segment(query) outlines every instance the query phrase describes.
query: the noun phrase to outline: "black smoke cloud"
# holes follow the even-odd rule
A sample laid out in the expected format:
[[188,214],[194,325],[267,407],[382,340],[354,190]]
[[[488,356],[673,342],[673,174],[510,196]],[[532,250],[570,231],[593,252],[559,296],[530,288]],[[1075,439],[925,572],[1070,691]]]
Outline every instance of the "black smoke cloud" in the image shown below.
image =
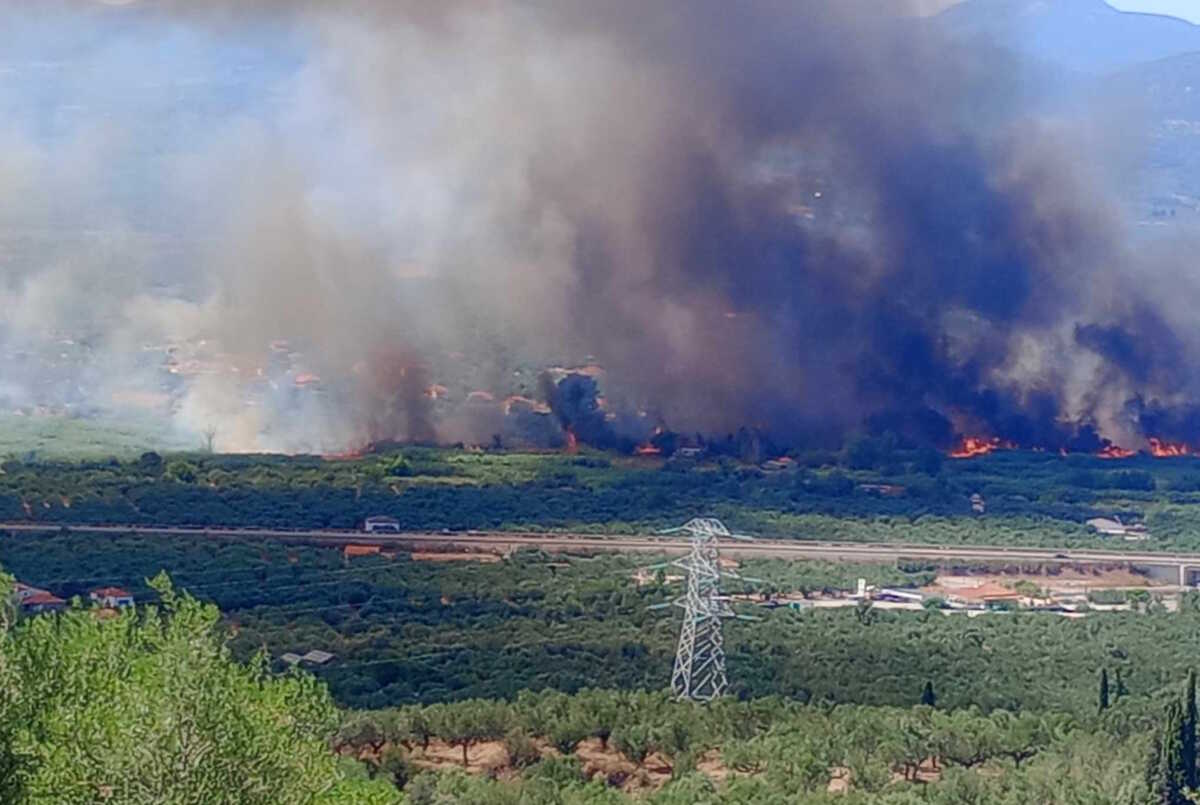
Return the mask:
[[[729,429],[754,424],[787,439],[862,427],[893,429],[913,441],[949,444],[963,428],[1023,444],[1059,447],[1094,443],[1097,424],[1112,417],[1101,397],[1070,400],[1063,375],[1080,351],[1101,359],[1093,382],[1145,394],[1176,393],[1184,345],[1134,283],[1137,268],[1124,253],[1120,223],[1077,157],[1045,135],[1016,92],[1023,68],[999,52],[964,52],[911,21],[882,20],[859,4],[753,3],[731,21],[720,3],[698,3],[683,21],[668,10],[636,11],[619,3],[576,10],[566,25],[616,43],[623,55],[664,82],[678,106],[660,114],[654,140],[586,165],[537,163],[538,196],[576,224],[579,291],[568,300],[574,331],[610,370],[610,382],[681,429]],[[639,164],[624,210],[594,209],[587,190],[608,157]],[[1029,374],[1020,369],[1022,338],[1052,338],[1064,328],[1075,335],[1048,364]],[[1094,311],[1085,291],[1093,284],[1125,297],[1127,311]],[[612,110],[613,124],[657,112],[634,105]],[[634,219],[631,232],[622,230],[621,215]],[[1121,421],[1136,431],[1139,419]]]
[[[265,2],[149,2],[91,13],[228,29],[280,22],[310,45],[313,54],[281,101],[289,125],[233,130],[210,153],[196,195],[231,199],[228,223],[216,216],[196,326],[252,351],[280,337],[302,342],[324,381],[342,391],[303,424],[322,442],[385,438],[450,439],[418,386],[437,379],[439,356],[481,343],[500,344],[511,363],[536,362],[548,354],[592,356],[605,368],[606,407],[680,432],[727,433],[754,427],[782,442],[837,441],[853,430],[891,430],[910,442],[950,445],[964,431],[1044,447],[1100,445],[1105,438],[1133,446],[1162,429],[1199,442],[1194,406],[1196,330],[1181,313],[1187,289],[1171,286],[1175,254],[1150,267],[1130,246],[1122,215],[1079,147],[1081,122],[1048,121],[1027,95],[1038,74],[1003,53],[946,42],[923,20],[887,14],[866,0],[654,3],[529,0],[510,4],[362,2],[340,4]],[[597,411],[572,411],[567,388],[542,391],[563,424],[612,443],[614,430]],[[184,408],[193,422],[238,416],[228,394],[208,390]],[[302,148],[305,130],[321,134],[318,147]],[[316,186],[333,209],[313,207]]]

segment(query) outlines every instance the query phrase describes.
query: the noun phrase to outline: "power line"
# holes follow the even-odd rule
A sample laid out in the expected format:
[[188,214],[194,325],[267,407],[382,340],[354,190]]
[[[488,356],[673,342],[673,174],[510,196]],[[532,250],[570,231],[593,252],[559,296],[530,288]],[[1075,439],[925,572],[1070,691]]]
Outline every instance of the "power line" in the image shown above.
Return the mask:
[[[61,577],[56,579],[40,580],[39,583],[45,585],[97,583],[109,581],[123,581],[129,583],[136,583],[145,578],[144,574],[120,576],[111,575],[90,577]],[[298,565],[290,563],[264,564],[257,568],[245,568],[234,570],[213,570],[193,572],[187,572],[188,576],[219,576],[226,577],[235,573],[241,573],[256,574],[265,570],[304,567],[302,568],[321,567],[310,565]],[[412,549],[397,551],[401,553],[412,553]],[[166,569],[161,567],[156,573]],[[331,568],[329,572],[337,572]]]
[[[263,602],[222,610],[225,616],[231,618],[237,615],[249,615],[264,618],[274,614],[287,614],[294,615],[348,608],[363,607],[373,604],[383,604],[403,601],[413,596],[434,591],[423,588],[403,587],[405,595],[381,598],[373,595],[361,602],[345,602],[315,606],[304,604],[298,607],[292,605]],[[342,584],[345,580],[341,578],[333,581],[316,581],[257,588],[264,594],[293,590],[306,590]],[[191,594],[243,583],[239,581],[222,584],[202,585],[197,586],[181,584],[176,589]],[[331,571],[327,574],[348,575],[356,573],[392,569],[387,567],[368,567]],[[155,595],[139,599],[140,603],[152,603],[161,602],[161,596]],[[471,601],[488,600],[472,596]],[[267,609],[262,613],[255,613],[259,609]],[[384,590],[395,590],[393,586]]]
[[[261,586],[272,580],[270,578],[259,581],[256,589],[264,593],[325,587],[343,583],[346,576],[377,573],[384,574],[402,569],[403,565],[388,564],[384,565],[368,565],[339,569],[330,569],[314,568],[310,570],[320,575],[311,581],[301,581],[285,585]],[[172,577],[173,585],[179,590],[194,593],[210,593],[215,590],[254,584],[257,579],[251,578],[209,583],[195,584],[188,582],[178,582]],[[111,584],[115,581],[129,582],[134,577],[110,577],[96,579],[78,578],[66,578],[48,581],[38,581],[40,585],[51,586],[67,584],[81,584],[87,581],[108,580]],[[250,609],[261,606],[274,606],[265,602],[244,606],[239,609]],[[227,577],[230,572],[212,571],[209,575]],[[320,580],[330,576],[338,576],[336,580]],[[160,600],[157,596],[143,600],[153,601]],[[247,570],[242,572],[258,573],[257,571]],[[145,584],[144,575],[139,583]]]
[[[46,586],[73,585],[80,585],[100,583],[114,583],[139,584],[161,572],[166,572],[173,580],[177,577],[196,578],[218,577],[227,578],[235,574],[247,574],[256,575],[267,569],[282,570],[286,568],[302,567],[307,570],[323,570],[315,566],[282,565],[274,566],[266,565],[259,569],[251,568],[224,570],[192,571],[169,571],[164,566],[149,574],[141,573],[126,576],[110,575],[91,577],[63,577],[46,580],[38,579],[38,584]],[[336,572],[335,568],[330,568],[328,572]]]
[[[299,607],[279,606],[268,604],[260,604],[225,613],[228,617],[235,613],[245,616],[267,619],[276,614],[296,615],[347,608],[359,608],[374,604],[387,604],[401,602],[411,598],[414,593],[420,595],[424,590],[407,589],[402,596],[379,598],[374,596],[364,601],[357,603],[346,602],[319,606],[311,606],[303,605]],[[485,600],[501,600],[511,604],[508,599],[484,599],[477,597],[470,597],[466,602],[477,602]],[[594,616],[586,614],[569,618],[573,620],[590,618]],[[279,630],[287,627],[272,626],[270,630]],[[258,614],[256,610],[266,607],[267,611]],[[634,580],[628,579],[627,585]]]
[[[424,654],[388,658],[350,663],[336,663],[314,669],[320,671],[349,670],[428,659],[465,650],[476,651],[486,648],[478,644],[472,645],[463,644],[456,646],[448,647]],[[535,640],[524,643],[509,643],[497,648],[498,653],[505,653],[512,649],[517,649],[546,646],[554,646],[558,647],[576,645],[583,647],[578,640],[548,641],[544,640]]]
[[[397,566],[392,564],[368,566],[346,569],[323,568],[318,566],[281,564],[277,565],[265,565],[260,568],[245,568],[237,570],[212,570],[208,571],[173,573],[165,568],[161,568],[153,573],[165,572],[174,579],[176,575],[192,578],[214,576],[228,579],[231,574],[250,574],[251,578],[244,581],[254,581],[253,576],[267,570],[283,572],[293,568],[318,572],[325,575],[389,569]],[[137,584],[144,583],[147,577],[144,573],[135,575],[119,576],[110,575],[91,577],[63,577],[46,580],[39,579],[38,584],[43,586],[70,585],[82,585],[96,583],[118,583]],[[204,587],[233,586],[238,581],[229,581],[220,583],[199,585],[187,585],[189,589]],[[397,553],[411,553],[416,552],[411,550],[402,550]]]
[[[325,576],[336,575],[340,576],[379,571],[391,571],[400,567],[393,564],[385,565],[361,565],[357,567],[334,569],[306,566],[301,569]],[[109,576],[93,578],[67,578],[38,582],[43,585],[48,586],[70,584],[82,584],[86,582],[121,580],[126,582],[143,583],[147,577],[141,575],[140,580],[132,576],[122,577]],[[187,590],[224,588],[254,582],[255,578],[249,578],[203,584],[179,583],[175,585]],[[241,572],[258,574],[257,570],[246,569],[241,571],[210,571],[201,575],[206,576],[217,576],[226,578],[232,573]],[[314,581],[294,584],[294,588],[306,587],[339,582]],[[175,578],[170,571],[163,570],[172,580],[174,585]],[[286,572],[283,565],[278,570]],[[296,568],[302,567],[293,565],[287,567]],[[282,586],[268,589],[283,589]],[[193,574],[181,574],[187,577]],[[264,583],[270,579],[263,579]]]

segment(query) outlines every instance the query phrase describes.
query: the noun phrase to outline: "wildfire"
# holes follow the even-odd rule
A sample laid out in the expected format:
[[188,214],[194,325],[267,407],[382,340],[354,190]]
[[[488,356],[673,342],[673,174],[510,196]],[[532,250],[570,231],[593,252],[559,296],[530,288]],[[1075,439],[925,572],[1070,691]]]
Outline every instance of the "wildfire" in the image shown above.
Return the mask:
[[566,452],[569,454],[574,454],[578,452],[579,447],[577,438],[573,431],[568,428],[565,432],[566,436]]
[[1115,444],[1108,444],[1096,454],[1099,458],[1106,459],[1122,459],[1131,457],[1135,455],[1135,451],[1127,449]]
[[636,447],[634,452],[636,456],[652,457],[662,455],[662,450],[658,447],[651,443],[644,443]]
[[370,449],[370,445],[363,445],[363,446],[352,448],[342,452],[334,453],[327,453],[322,455],[323,460],[328,461],[350,461],[360,459],[364,457]]
[[957,448],[950,452],[950,458],[969,458],[984,455],[1004,446],[999,438],[975,437],[964,437]]
[[1165,457],[1177,457],[1190,455],[1192,451],[1190,446],[1184,443],[1174,443],[1165,441],[1155,437],[1150,437],[1148,440],[1151,455],[1162,458]]

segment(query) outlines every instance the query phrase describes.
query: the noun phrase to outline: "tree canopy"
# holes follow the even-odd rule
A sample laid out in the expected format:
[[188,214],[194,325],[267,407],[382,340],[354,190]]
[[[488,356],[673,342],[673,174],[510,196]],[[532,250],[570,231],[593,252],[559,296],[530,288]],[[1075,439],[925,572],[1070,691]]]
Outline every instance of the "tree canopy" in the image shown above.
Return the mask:
[[346,778],[326,742],[339,717],[324,687],[306,675],[272,677],[262,659],[243,665],[234,661],[216,630],[219,615],[216,608],[174,591],[164,577],[156,581],[163,603],[110,617],[79,607],[56,616],[31,618],[5,628],[0,640],[0,801],[17,805],[65,805],[102,802],[112,805],[242,803],[249,805],[380,803],[395,801],[395,792],[383,784]]

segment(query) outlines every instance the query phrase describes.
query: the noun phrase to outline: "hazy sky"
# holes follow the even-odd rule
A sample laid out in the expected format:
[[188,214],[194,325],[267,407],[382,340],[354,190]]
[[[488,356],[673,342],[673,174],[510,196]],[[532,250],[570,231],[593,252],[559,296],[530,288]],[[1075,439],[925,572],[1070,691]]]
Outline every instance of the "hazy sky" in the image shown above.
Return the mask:
[[1137,11],[1173,15],[1200,24],[1200,3],[1195,0],[1109,0],[1109,4],[1116,8],[1129,11]]
[[[1122,10],[1164,14],[1178,17],[1200,24],[1200,0],[1108,0],[1109,5]],[[961,0],[918,0],[917,4],[924,12],[933,13],[958,2]]]

